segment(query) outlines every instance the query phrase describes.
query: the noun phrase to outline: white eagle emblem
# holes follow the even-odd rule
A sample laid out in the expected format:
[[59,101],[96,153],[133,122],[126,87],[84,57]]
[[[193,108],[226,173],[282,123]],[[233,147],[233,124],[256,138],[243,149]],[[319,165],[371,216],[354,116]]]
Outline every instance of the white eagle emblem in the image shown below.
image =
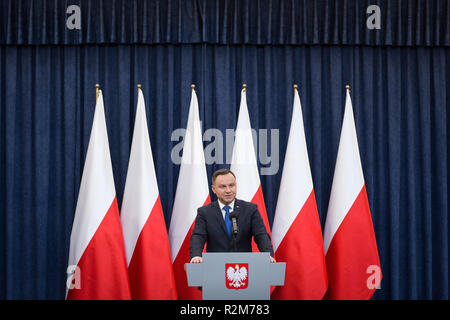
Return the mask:
[[240,267],[237,263],[234,267],[229,264],[227,264],[226,274],[227,282],[226,284],[228,288],[239,289],[243,289],[247,287],[248,285],[248,264],[241,266]]

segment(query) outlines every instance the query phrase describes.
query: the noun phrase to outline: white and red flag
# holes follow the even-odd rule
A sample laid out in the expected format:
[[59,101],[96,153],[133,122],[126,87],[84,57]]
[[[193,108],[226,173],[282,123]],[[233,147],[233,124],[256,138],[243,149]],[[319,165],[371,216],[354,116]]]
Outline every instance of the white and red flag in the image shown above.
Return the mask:
[[327,289],[328,285],[321,228],[318,213],[310,168],[304,129],[300,99],[297,90],[295,90],[291,124],[275,214],[272,231],[275,254],[278,262],[286,262],[285,285],[276,288],[272,294],[272,299],[283,300],[304,299],[311,300],[322,299]]
[[125,243],[125,248],[131,288],[132,298],[140,300],[170,300],[177,299],[176,289],[170,251],[168,236],[163,214],[159,193],[148,131],[144,97],[142,91],[138,88],[138,99],[134,129],[129,161],[126,181],[121,210],[121,219]]
[[66,293],[67,299],[99,299],[106,300],[127,299],[131,298],[129,281],[125,255],[124,242],[120,220],[112,169],[102,95],[100,90],[96,104],[92,128],[82,176],[70,241],[69,268],[73,272],[69,274],[67,281],[68,289]]
[[182,300],[188,300],[201,299],[201,291],[196,287],[188,287],[185,267],[185,263],[189,263],[189,250],[190,240],[198,208],[210,203],[209,189],[203,148],[203,144],[201,126],[197,97],[194,89],[192,89],[192,93],[186,131],[184,140],[183,151],[177,186],[169,230],[169,238],[178,296]]
[[[351,100],[348,88],[347,90],[344,116],[337,157],[324,232],[324,246],[329,284],[325,299],[370,299],[381,279],[381,270],[380,263],[363,174],[361,163]],[[372,280],[375,275],[376,283]]]
[[[236,175],[237,191],[236,198],[256,204],[266,228],[267,232],[271,237],[271,233],[266,210],[258,169],[255,150],[253,142],[251,125],[247,106],[246,89],[244,88],[241,93],[240,109],[235,134],[235,140],[233,148],[230,170]],[[253,239],[252,244],[253,253],[259,251],[256,244]]]

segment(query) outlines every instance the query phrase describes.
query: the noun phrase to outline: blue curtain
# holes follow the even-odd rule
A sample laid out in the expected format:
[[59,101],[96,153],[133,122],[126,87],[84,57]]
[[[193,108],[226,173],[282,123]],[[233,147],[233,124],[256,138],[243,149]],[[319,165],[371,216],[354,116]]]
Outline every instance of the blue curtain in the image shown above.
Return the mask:
[[[450,105],[450,7],[449,1],[380,1],[384,28],[370,32],[365,27],[367,1],[73,1],[82,8],[82,29],[69,31],[65,28],[66,8],[72,1],[1,1],[0,11],[0,68],[0,299],[64,299],[70,235],[94,111],[96,82],[103,91],[116,190],[120,208],[125,181],[137,100],[136,85],[141,84],[145,96],[150,136],[165,220],[169,226],[179,167],[172,162],[171,153],[180,141],[171,139],[173,131],[186,126],[192,83],[196,86],[204,132],[217,127],[226,139],[226,129],[235,129],[242,83],[246,83],[250,118],[254,129],[268,129],[268,150],[279,142],[278,170],[273,174],[260,176],[270,224],[273,220],[290,124],[293,98],[293,83],[299,85],[310,162],[321,223],[324,228],[344,109],[345,85],[350,83],[362,163],[384,278],[373,299],[449,299],[449,229],[450,137],[448,112]],[[216,169],[230,165],[222,162],[207,165],[208,177]],[[204,145],[207,149],[215,138],[204,137]],[[223,154],[230,141],[223,140]],[[270,166],[261,162],[260,169]]]
[[[450,46],[450,0],[248,0],[56,0],[5,0],[0,2],[0,30],[5,30],[0,36],[0,43],[9,44],[96,44],[101,43],[140,44],[179,43],[187,44],[198,43],[221,44],[295,45],[306,44],[423,46]],[[82,15],[80,31],[66,28],[66,19],[72,14],[65,9],[71,5],[79,5]],[[380,8],[380,29],[372,30],[367,28],[366,20],[374,11],[366,9],[373,4]]]
[[[2,298],[64,298],[66,268],[70,234],[82,170],[94,111],[95,83],[100,83],[104,93],[106,116],[116,188],[120,205],[125,181],[136,105],[136,84],[141,82],[145,96],[150,134],[166,223],[169,224],[179,167],[171,162],[171,150],[179,141],[170,141],[173,130],[186,127],[191,82],[196,84],[204,130],[216,128],[224,132],[235,128],[242,82],[248,84],[248,103],[252,124],[255,129],[279,130],[279,169],[276,174],[261,176],[269,219],[272,224],[288,135],[293,96],[292,84],[298,83],[303,107],[306,135],[321,222],[324,227],[344,107],[344,85],[350,83],[362,161],[384,277],[376,299],[448,299],[448,231],[449,137],[447,111],[449,106],[450,49],[441,48],[399,48],[292,46],[219,46],[205,45],[157,46],[102,46],[0,47],[1,66],[0,75],[0,125],[1,237],[0,290]],[[207,167],[209,175],[216,169],[228,164],[212,164]]]

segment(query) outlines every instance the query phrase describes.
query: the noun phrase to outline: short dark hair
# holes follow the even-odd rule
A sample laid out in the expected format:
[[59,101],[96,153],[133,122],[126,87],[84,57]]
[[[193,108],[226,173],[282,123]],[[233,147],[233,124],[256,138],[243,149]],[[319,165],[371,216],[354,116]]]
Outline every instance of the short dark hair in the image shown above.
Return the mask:
[[217,176],[222,175],[232,174],[236,179],[236,177],[235,175],[231,170],[227,169],[219,169],[214,172],[212,176],[212,184],[214,184],[217,177]]

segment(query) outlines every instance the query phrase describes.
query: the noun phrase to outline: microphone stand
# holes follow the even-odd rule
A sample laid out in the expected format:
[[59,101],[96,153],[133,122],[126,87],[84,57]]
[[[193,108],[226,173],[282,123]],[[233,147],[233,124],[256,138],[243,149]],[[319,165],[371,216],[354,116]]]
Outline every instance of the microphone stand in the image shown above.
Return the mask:
[[237,226],[237,221],[236,216],[233,211],[230,215],[230,218],[232,222],[232,228],[233,238],[234,252],[237,252],[237,235],[238,231]]

